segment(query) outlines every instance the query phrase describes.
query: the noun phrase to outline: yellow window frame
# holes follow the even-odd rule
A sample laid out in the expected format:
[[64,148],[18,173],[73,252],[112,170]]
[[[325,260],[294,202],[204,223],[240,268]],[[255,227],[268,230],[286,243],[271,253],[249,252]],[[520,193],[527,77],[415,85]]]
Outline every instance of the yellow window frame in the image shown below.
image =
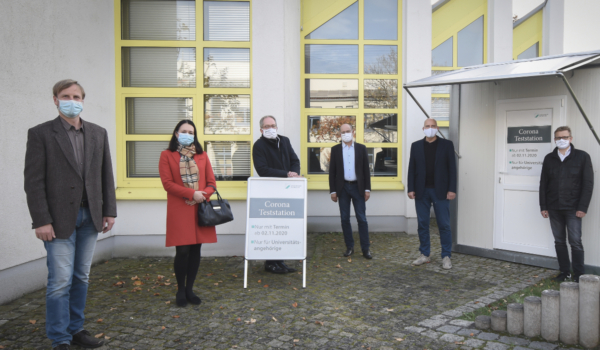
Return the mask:
[[[249,142],[252,147],[252,126],[248,135],[204,135],[204,95],[223,94],[249,95],[251,102],[252,92],[252,21],[252,0],[208,0],[212,1],[223,1],[248,2],[250,14],[250,41],[242,42],[204,41],[203,36],[204,0],[195,0],[196,22],[196,41],[128,40],[122,40],[121,0],[114,0],[115,15],[114,19],[115,27],[116,128],[116,179],[117,185],[116,194],[118,200],[164,200],[167,196],[163,188],[160,178],[133,178],[127,176],[127,153],[126,145],[128,141],[169,141],[172,135],[133,135],[127,134],[126,125],[126,110],[125,99],[131,97],[173,97],[192,98],[193,120],[196,125],[200,143],[204,146],[205,141],[242,141]],[[170,88],[122,87],[122,47],[184,47],[196,49],[196,88]],[[204,48],[246,48],[250,50],[250,88],[205,88],[203,82]],[[247,181],[217,181],[217,186],[221,195],[231,200],[240,199],[246,199],[247,191]],[[250,119],[252,124],[253,116],[253,106],[250,102]],[[250,168],[252,172],[253,165],[251,160]]]
[[536,43],[539,43],[538,48],[538,57],[542,56],[543,11],[544,10],[540,10],[513,29],[513,59],[517,60],[519,55]]
[[[450,71],[462,68],[458,64],[458,33],[474,21],[483,16],[483,63],[487,63],[487,21],[488,17],[487,10],[487,0],[452,0],[432,13],[432,50],[440,45],[450,38],[452,38],[452,59],[453,65],[446,67],[438,67],[432,66],[432,70],[439,71]],[[431,93],[431,98],[450,98],[450,94]],[[437,121],[439,127],[449,127],[449,121]]]
[[[305,24],[301,33],[301,96],[301,150],[300,155],[302,174],[308,179],[308,190],[329,190],[328,174],[308,174],[308,149],[315,147],[332,147],[339,143],[308,143],[308,115],[315,115],[323,116],[332,115],[356,115],[356,141],[365,145],[369,148],[396,148],[398,160],[397,177],[372,177],[372,190],[405,190],[402,181],[402,31],[402,1],[398,1],[398,40],[364,40],[364,0],[358,0],[359,12],[358,20],[359,28],[359,39],[352,40],[304,39],[307,35],[345,9],[357,1],[350,1],[328,0],[337,10],[328,16],[318,16],[318,21],[312,19],[309,24]],[[306,44],[351,45],[358,45],[358,74],[305,74],[305,48]],[[306,108],[305,93],[305,79],[358,79],[358,108],[347,109],[319,108]],[[370,114],[383,113],[388,114],[393,113],[397,114],[398,134],[398,141],[395,147],[389,143],[363,143],[364,127],[363,122],[365,113]],[[397,99],[397,109],[364,109],[364,79],[388,79],[397,80],[398,84]],[[383,75],[369,74],[364,73],[364,45],[390,45],[397,46],[398,60],[398,71],[396,75],[387,74]]]

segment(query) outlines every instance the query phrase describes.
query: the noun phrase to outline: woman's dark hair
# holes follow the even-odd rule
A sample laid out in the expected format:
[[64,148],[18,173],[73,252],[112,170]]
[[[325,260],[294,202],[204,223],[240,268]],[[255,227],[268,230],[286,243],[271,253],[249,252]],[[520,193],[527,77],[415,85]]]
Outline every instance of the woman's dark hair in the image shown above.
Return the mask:
[[178,150],[179,144],[178,139],[176,135],[180,128],[184,124],[190,124],[194,129],[194,140],[193,144],[195,145],[196,150],[196,154],[203,154],[203,149],[198,140],[197,133],[197,129],[193,121],[184,119],[179,122],[176,126],[173,132],[171,140],[170,139],[168,150],[175,152]]

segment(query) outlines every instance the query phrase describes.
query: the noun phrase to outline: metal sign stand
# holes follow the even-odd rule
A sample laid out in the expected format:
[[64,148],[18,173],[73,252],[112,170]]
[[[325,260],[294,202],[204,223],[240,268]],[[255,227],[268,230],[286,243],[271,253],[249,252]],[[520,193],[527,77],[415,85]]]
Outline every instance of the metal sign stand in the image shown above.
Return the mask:
[[[246,259],[244,259],[244,289],[247,289],[248,265],[248,260]],[[306,289],[306,259],[304,259],[303,262],[302,274],[303,276],[303,283],[302,288]]]

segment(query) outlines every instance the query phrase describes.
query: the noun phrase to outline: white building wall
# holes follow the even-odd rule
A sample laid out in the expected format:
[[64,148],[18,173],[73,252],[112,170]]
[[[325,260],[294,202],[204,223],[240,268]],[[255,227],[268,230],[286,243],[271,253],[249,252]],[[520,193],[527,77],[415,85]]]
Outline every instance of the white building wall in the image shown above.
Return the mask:
[[512,1],[500,0],[488,0],[488,63],[495,63],[512,61],[513,37],[513,20]]
[[600,14],[600,1],[594,0],[569,0],[565,2],[564,11],[564,34],[563,41],[564,53],[582,52],[600,49],[600,22],[597,15]]
[[[29,128],[58,116],[52,97],[52,87],[57,81],[68,78],[78,80],[86,90],[86,95],[83,119],[104,126],[109,134],[114,168],[115,154],[115,132],[114,17],[113,2],[97,0],[83,2],[78,0],[51,1],[22,0],[18,1],[2,1],[0,13],[0,41],[2,45],[0,52],[0,105],[0,178],[2,198],[0,202],[0,236],[3,242],[0,249],[0,304],[18,292],[17,287],[24,289],[42,287],[45,282],[46,268],[30,270],[27,278],[17,274],[8,274],[9,269],[21,266],[27,271],[27,263],[36,261],[44,267],[46,253],[42,242],[36,238],[32,228],[23,188],[23,175],[26,139]],[[104,239],[110,235],[100,235]]]

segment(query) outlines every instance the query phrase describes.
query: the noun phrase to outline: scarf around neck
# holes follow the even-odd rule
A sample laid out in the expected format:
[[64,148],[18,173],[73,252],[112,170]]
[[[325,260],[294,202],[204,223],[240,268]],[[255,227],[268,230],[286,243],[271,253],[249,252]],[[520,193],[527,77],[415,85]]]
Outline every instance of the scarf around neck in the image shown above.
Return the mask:
[[193,158],[196,153],[195,147],[192,143],[192,145],[185,147],[179,144],[178,151],[181,155],[180,160],[180,172],[184,186],[191,189],[198,190],[198,168],[196,163]]

